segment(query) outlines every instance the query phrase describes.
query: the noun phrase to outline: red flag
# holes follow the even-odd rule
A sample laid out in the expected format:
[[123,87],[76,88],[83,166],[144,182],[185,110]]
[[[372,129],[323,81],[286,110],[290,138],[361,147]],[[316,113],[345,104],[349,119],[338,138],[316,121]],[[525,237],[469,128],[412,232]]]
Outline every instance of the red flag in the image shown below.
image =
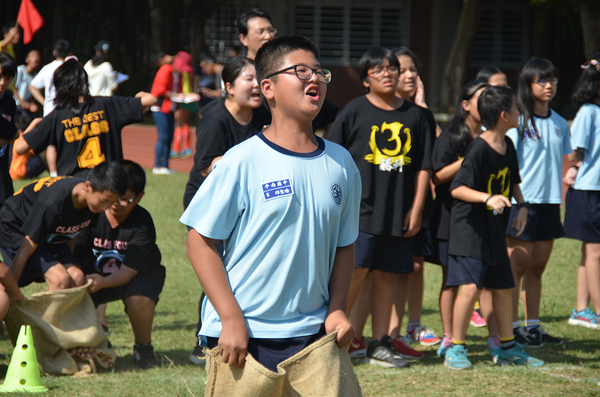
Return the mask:
[[18,24],[22,27],[23,31],[23,43],[26,44],[30,43],[34,34],[42,27],[44,23],[43,19],[34,5],[31,0],[22,0],[20,8],[18,13],[17,20]]

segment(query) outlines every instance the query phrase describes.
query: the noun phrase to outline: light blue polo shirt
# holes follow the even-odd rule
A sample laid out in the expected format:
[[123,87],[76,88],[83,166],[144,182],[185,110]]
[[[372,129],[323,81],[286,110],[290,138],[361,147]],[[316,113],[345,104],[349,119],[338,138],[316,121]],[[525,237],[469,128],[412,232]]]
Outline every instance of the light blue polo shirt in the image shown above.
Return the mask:
[[581,106],[571,126],[571,145],[574,150],[579,148],[583,149],[584,158],[578,172],[574,187],[576,190],[583,190],[600,191],[600,107],[594,104],[588,103]]
[[506,133],[512,140],[516,150],[521,179],[520,188],[526,201],[536,204],[562,204],[562,174],[563,156],[572,152],[569,138],[569,129],[567,121],[551,109],[550,114],[546,117],[533,116],[538,131],[539,139],[536,134],[530,121],[525,129],[522,116],[519,121],[519,131],[524,131],[522,137],[514,127]]
[[[232,291],[247,321],[250,338],[289,338],[316,334],[324,322],[328,310],[330,277],[337,248],[351,245],[357,239],[361,189],[360,174],[350,154],[339,145],[318,138],[320,148],[311,153],[301,154],[288,151],[270,142],[261,133],[230,149],[218,163],[202,185],[180,220],[203,236],[224,241],[224,261]],[[210,300],[205,299],[202,308],[202,326],[199,335],[219,338],[221,331],[221,321]]]

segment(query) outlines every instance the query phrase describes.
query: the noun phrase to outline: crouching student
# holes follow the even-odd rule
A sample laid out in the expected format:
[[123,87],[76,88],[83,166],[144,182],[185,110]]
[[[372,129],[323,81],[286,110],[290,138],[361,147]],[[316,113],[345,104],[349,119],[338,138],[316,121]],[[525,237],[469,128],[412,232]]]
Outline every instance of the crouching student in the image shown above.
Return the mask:
[[125,194],[127,187],[127,175],[120,163],[106,162],[100,164],[91,170],[86,180],[78,178],[50,177],[41,179],[24,187],[6,200],[0,212],[0,248],[4,261],[10,267],[21,288],[33,282],[47,282],[49,290],[60,290],[82,285],[86,282],[84,274],[76,265],[76,261],[71,249],[72,240],[83,230],[90,225],[95,215],[106,210]]
[[465,341],[473,306],[484,287],[492,290],[494,311],[498,320],[500,333],[500,346],[496,352],[491,352],[495,363],[525,365],[537,367],[543,365],[543,361],[530,357],[514,339],[512,328],[512,289],[515,285],[507,250],[505,235],[509,211],[504,211],[505,207],[510,207],[513,194],[519,206],[519,212],[512,225],[519,236],[525,229],[529,204],[524,201],[519,185],[520,179],[516,152],[511,140],[505,135],[508,130],[517,126],[519,117],[514,92],[504,87],[490,87],[481,93],[477,104],[482,124],[487,130],[474,139],[468,148],[463,162],[451,185],[451,195],[456,200],[452,209],[448,250],[449,256],[447,287],[463,286],[454,303],[453,316],[452,345],[445,354],[444,366],[454,369],[471,369],[472,365],[467,356]]
[[134,334],[134,365],[142,370],[160,365],[151,342],[151,330],[157,303],[165,281],[165,269],[161,264],[161,254],[155,242],[156,234],[152,218],[148,211],[138,205],[144,194],[146,179],[145,173],[139,164],[123,159],[121,163],[127,173],[129,183],[126,191],[111,207],[100,214],[95,222],[78,236],[75,248],[75,256],[85,276],[93,281],[88,288],[95,306],[117,300],[123,300]]
[[[208,299],[203,301],[201,336],[206,336],[210,350],[218,346],[222,362],[251,372],[256,361],[275,373],[279,364],[302,350],[327,335],[337,331],[333,344],[337,359],[322,363],[327,376],[310,379],[315,387],[324,389],[337,382],[358,391],[358,384],[350,364],[348,373],[332,369],[350,360],[345,349],[354,335],[354,330],[345,313],[354,264],[354,242],[357,238],[361,185],[359,172],[348,152],[340,146],[317,137],[312,131],[311,122],[321,108],[332,73],[320,66],[317,49],[311,41],[301,36],[287,36],[265,43],[256,56],[256,71],[262,92],[272,112],[272,124],[267,130],[230,149],[215,166],[181,217],[181,222],[191,227],[187,241],[187,254]],[[216,352],[212,350],[207,364],[209,382],[217,365],[210,358]],[[224,243],[223,261],[217,250],[222,239]],[[253,395],[262,395],[257,389]]]

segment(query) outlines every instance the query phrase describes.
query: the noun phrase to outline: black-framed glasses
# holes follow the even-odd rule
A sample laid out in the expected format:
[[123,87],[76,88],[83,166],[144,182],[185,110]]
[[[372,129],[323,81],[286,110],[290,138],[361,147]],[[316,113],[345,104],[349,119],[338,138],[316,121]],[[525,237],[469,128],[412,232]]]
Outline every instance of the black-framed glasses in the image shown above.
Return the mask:
[[122,206],[126,206],[134,201],[138,196],[139,195],[136,195],[130,199],[120,198],[118,199],[118,203]]
[[371,74],[376,77],[379,77],[383,75],[386,70],[389,74],[392,74],[399,73],[399,68],[395,66],[387,66],[389,67],[376,68],[369,72]]
[[303,81],[307,81],[311,79],[313,75],[313,73],[316,74],[318,81],[327,84],[331,82],[332,75],[330,70],[321,68],[314,69],[305,65],[294,65],[278,71],[266,77],[267,79],[279,74],[284,73],[288,71],[293,69],[298,79]]
[[533,80],[533,82],[538,84],[543,87],[544,86],[549,82],[552,85],[557,85],[558,81],[558,78],[554,77],[555,78],[551,78],[543,79]]

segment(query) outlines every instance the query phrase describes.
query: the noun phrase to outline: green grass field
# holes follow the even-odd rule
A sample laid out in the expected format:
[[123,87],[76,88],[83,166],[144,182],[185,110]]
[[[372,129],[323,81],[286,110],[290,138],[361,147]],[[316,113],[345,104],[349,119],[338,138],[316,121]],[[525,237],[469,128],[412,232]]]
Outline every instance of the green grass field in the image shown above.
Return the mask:
[[[580,258],[580,243],[570,240],[559,240],[556,245],[544,278],[544,291],[542,299],[541,320],[553,335],[565,338],[563,346],[528,349],[531,354],[546,361],[546,366],[536,369],[517,367],[495,367],[489,359],[485,350],[486,330],[470,327],[467,339],[468,346],[474,365],[473,371],[453,371],[444,367],[435,353],[436,347],[416,349],[426,351],[426,357],[406,370],[385,369],[356,362],[355,369],[365,396],[477,396],[485,394],[491,396],[600,396],[600,331],[567,325],[567,320],[575,304],[577,266]],[[107,315],[111,331],[110,339],[119,358],[112,370],[82,378],[43,376],[42,381],[50,390],[48,396],[203,396],[206,374],[203,368],[189,363],[188,356],[194,344],[198,299],[202,290],[185,254],[186,228],[177,221],[182,211],[182,196],[188,175],[156,176],[149,173],[146,194],[141,204],[152,213],[157,231],[157,240],[167,272],[167,279],[157,310],[153,331],[153,344],[163,363],[162,367],[146,371],[134,370],[132,354],[133,337],[128,319],[120,302],[109,303]],[[425,296],[422,322],[441,333],[441,325],[437,304],[441,274],[437,265],[425,264]],[[0,373],[4,373],[9,365],[12,348],[10,341],[4,336],[0,341]],[[39,285],[24,289],[25,295],[41,290]]]

